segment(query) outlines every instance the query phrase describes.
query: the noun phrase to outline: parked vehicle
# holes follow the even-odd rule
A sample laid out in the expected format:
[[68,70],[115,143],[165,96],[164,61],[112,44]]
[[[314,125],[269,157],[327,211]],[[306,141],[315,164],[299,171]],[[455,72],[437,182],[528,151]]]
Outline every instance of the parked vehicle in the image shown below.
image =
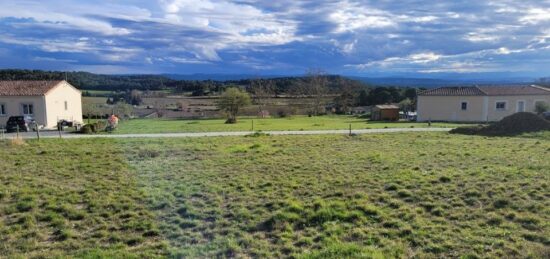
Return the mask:
[[6,130],[8,133],[11,132],[15,132],[18,130],[21,132],[27,132],[33,130],[35,130],[36,126],[36,123],[34,119],[30,116],[10,116],[8,120],[6,126]]
[[550,120],[550,110],[549,112],[545,112],[542,114],[545,119]]

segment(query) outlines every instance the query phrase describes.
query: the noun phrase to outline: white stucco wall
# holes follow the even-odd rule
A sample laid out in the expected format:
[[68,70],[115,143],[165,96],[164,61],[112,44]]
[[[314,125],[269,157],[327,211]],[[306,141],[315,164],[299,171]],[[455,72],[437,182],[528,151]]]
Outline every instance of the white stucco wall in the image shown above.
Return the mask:
[[[496,121],[500,120],[505,117],[518,112],[518,101],[524,101],[525,105],[525,112],[534,112],[535,106],[535,102],[539,101],[543,101],[550,105],[550,93],[549,95],[525,96],[489,96],[489,102],[488,113],[489,121]],[[496,110],[496,103],[500,101],[506,102],[506,110]]]
[[[525,101],[525,111],[530,113],[534,111],[536,101],[543,101],[550,105],[550,93],[547,95],[514,96],[418,96],[417,108],[418,116],[418,121],[446,121],[469,122],[497,121],[518,111],[518,101]],[[505,101],[507,104],[505,110],[496,110],[496,101]],[[468,109],[465,111],[461,110],[461,103],[464,101],[468,103]]]
[[[46,109],[47,125],[44,125],[48,128],[52,128],[56,127],[58,121],[63,119],[82,123],[82,101],[81,92],[66,82],[62,82],[61,84],[47,93],[45,97],[46,103]],[[67,102],[67,109],[65,109],[65,102]]]
[[[467,121],[472,122],[484,120],[482,115],[484,96],[418,96],[417,107],[418,121]],[[467,110],[461,110],[461,102],[468,102]]]
[[0,127],[5,127],[7,121],[10,116],[19,116],[23,115],[23,104],[32,104],[33,106],[34,112],[33,116],[39,125],[45,125],[46,121],[45,110],[45,102],[43,96],[30,96],[26,97],[8,96],[0,96],[0,104],[4,104],[6,109],[6,115],[0,115]]

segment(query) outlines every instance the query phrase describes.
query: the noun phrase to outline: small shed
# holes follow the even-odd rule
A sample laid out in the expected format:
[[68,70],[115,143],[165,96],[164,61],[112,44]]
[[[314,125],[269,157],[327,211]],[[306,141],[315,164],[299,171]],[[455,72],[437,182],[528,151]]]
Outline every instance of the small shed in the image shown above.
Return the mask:
[[387,104],[389,105],[377,105],[373,107],[371,115],[371,120],[380,121],[384,120],[387,121],[395,121],[399,120],[399,106],[395,105]]

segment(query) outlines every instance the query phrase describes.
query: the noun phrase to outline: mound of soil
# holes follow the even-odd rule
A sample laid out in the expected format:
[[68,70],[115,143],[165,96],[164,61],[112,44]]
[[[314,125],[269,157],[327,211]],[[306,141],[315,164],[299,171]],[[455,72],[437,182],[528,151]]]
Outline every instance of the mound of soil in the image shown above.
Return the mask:
[[550,121],[547,120],[535,114],[526,112],[521,112],[505,117],[500,121],[487,126],[471,127],[463,127],[451,130],[451,133],[472,135],[495,136],[509,136],[518,135],[524,133],[550,130]]

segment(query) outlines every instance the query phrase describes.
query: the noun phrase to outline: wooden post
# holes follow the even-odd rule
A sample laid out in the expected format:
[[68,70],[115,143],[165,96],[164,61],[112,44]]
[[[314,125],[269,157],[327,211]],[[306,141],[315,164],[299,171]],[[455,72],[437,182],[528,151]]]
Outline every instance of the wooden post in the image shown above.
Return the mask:
[[59,138],[62,138],[61,129],[62,131],[62,126],[59,122],[58,124],[58,128]]
[[40,141],[40,132],[38,124],[35,125],[36,129],[36,132],[38,141]]
[[254,129],[254,121],[252,118],[251,123],[252,121],[252,126],[251,130],[253,133]]
[[16,138],[19,139],[19,127],[17,124],[16,129]]
[[350,123],[349,126],[349,136],[352,136],[352,127]]

